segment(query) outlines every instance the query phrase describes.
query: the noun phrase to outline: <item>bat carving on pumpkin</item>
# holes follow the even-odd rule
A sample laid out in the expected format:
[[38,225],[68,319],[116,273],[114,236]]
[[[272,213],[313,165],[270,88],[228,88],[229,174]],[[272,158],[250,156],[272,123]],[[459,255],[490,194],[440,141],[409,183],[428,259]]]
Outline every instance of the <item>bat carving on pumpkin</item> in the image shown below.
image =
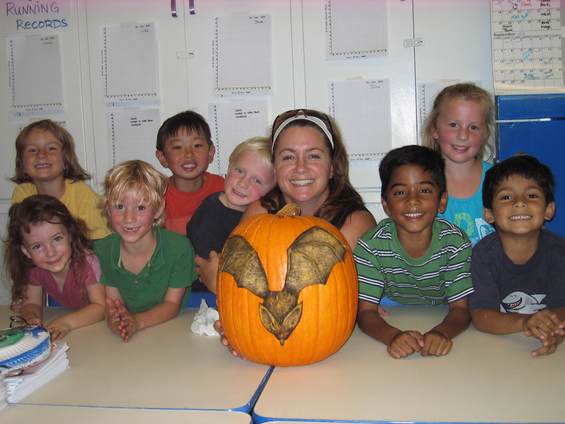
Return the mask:
[[253,247],[248,243],[246,239],[238,235],[231,236],[226,242],[220,262],[219,271],[228,273],[232,275],[238,287],[245,288],[264,300],[259,306],[260,319],[264,327],[278,339],[282,346],[300,321],[302,314],[302,303],[298,303],[299,294],[303,288],[315,284],[325,284],[335,264],[343,260],[345,249],[341,241],[329,232],[319,227],[312,227],[300,234],[287,250],[287,272],[283,291],[269,291],[267,277],[259,257]]

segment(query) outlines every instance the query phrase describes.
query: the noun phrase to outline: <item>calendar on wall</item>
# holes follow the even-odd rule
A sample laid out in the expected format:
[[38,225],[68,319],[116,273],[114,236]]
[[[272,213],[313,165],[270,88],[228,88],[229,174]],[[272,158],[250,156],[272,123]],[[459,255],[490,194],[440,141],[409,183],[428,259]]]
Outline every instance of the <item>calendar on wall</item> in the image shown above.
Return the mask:
[[565,0],[491,0],[491,22],[494,81],[496,95],[515,92],[538,92],[565,91],[564,34],[564,26]]

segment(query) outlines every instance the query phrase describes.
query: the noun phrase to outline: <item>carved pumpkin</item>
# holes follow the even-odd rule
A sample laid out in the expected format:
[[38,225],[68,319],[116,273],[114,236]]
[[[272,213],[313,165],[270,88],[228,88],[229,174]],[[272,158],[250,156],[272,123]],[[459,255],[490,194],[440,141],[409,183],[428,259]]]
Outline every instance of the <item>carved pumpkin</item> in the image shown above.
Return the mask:
[[255,362],[277,366],[302,365],[319,361],[336,352],[347,341],[355,323],[358,287],[356,271],[350,248],[339,230],[321,218],[296,216],[300,209],[293,205],[288,205],[276,215],[263,214],[241,222],[234,230],[226,242],[220,258],[217,289],[218,308],[225,335],[231,345],[244,357]]

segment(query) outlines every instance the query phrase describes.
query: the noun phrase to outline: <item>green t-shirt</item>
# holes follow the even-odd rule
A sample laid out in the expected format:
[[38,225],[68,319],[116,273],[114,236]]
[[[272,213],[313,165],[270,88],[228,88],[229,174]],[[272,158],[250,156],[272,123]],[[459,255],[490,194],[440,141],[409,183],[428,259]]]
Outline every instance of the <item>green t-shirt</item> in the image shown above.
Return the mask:
[[473,289],[470,271],[471,244],[467,236],[460,228],[441,219],[434,219],[432,234],[432,240],[426,253],[421,258],[413,258],[408,255],[398,239],[395,222],[388,218],[382,221],[375,227],[367,232],[360,238],[354,251],[354,258],[357,266],[359,286],[359,299],[378,304],[384,296],[403,304],[427,304],[432,305],[449,303],[460,299],[472,293]]
[[193,248],[187,238],[177,234],[161,228],[156,228],[157,244],[152,256],[141,272],[136,275],[127,270],[120,265],[120,236],[115,233],[95,242],[94,248],[100,262],[102,273],[100,283],[117,288],[128,310],[134,313],[142,312],[150,309],[163,301],[168,288],[188,288],[197,277],[195,269]]

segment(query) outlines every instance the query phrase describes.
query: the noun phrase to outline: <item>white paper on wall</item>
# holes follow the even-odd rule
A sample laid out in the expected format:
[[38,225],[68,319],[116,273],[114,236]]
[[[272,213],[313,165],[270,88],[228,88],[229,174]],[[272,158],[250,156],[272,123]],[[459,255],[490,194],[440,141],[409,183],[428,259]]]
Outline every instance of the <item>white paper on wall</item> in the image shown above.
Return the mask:
[[17,117],[41,114],[63,113],[63,83],[61,49],[59,36],[55,34],[49,35],[32,35],[12,37],[7,39],[7,47],[9,74],[10,97],[9,102],[12,114]]
[[249,138],[254,137],[267,136],[269,131],[269,120],[268,105],[267,101],[242,101],[240,102],[230,102],[214,103],[209,105],[209,121],[216,150],[215,160],[220,174],[223,175],[227,172],[230,154],[237,145]]
[[353,59],[386,55],[388,51],[388,25],[386,1],[378,0],[326,0],[325,10],[326,14],[326,24],[327,58],[332,59]]
[[387,153],[391,148],[392,139],[391,130],[390,86],[388,79],[379,79],[361,80],[334,81],[329,83],[330,101],[330,114],[334,117],[338,124],[350,158],[355,159],[375,159]]
[[158,108],[132,109],[115,108],[107,112],[107,124],[111,146],[111,162],[112,166],[127,160],[140,159],[149,163],[161,170],[161,166],[155,156],[156,144],[156,137],[160,124],[160,112]]
[[104,85],[104,95],[108,106],[137,106],[157,103],[159,98],[158,54],[156,29],[154,23],[123,23],[115,25],[109,25],[102,28],[102,74]]
[[271,20],[270,15],[233,14],[228,16],[216,17],[214,21],[213,61],[215,91],[218,96],[265,95],[270,94],[272,87],[272,70]]
[[565,90],[565,57],[563,53],[565,43],[563,21],[561,17],[565,10],[565,0],[491,0],[491,16],[493,61],[495,92],[499,94],[516,90],[546,91]]

